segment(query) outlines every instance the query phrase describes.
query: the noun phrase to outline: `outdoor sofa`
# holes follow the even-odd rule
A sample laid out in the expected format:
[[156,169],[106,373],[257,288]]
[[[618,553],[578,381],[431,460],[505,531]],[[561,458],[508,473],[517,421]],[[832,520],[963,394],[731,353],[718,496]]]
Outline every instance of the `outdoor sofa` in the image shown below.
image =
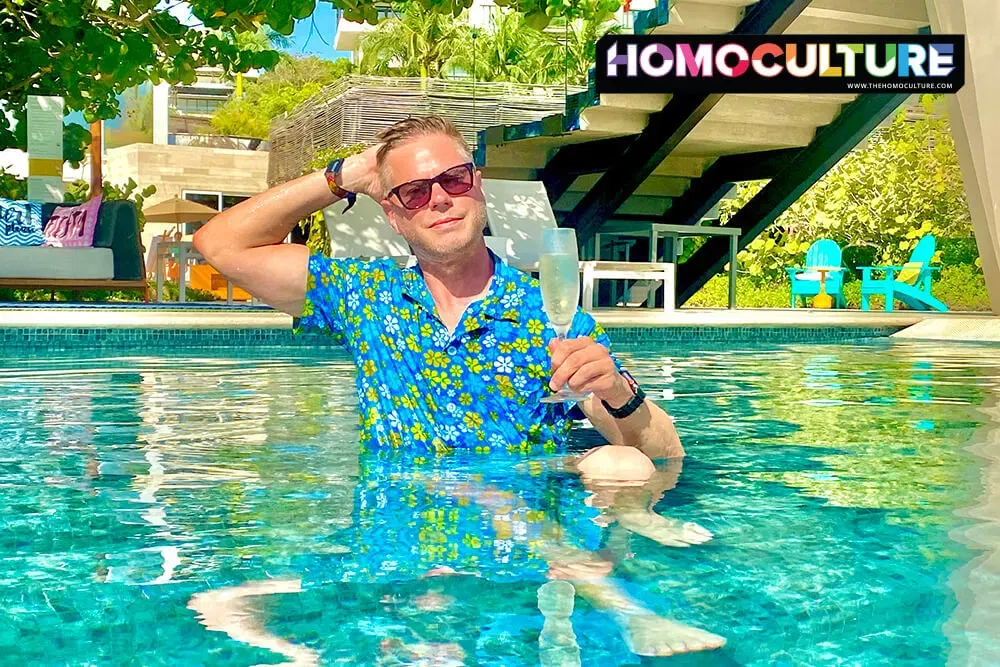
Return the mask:
[[[106,201],[101,204],[92,247],[0,246],[0,287],[22,289],[80,290],[91,289],[126,290],[142,290],[146,297],[147,284],[145,277],[137,210],[133,201]],[[42,210],[43,224],[49,220],[57,204],[44,204]]]

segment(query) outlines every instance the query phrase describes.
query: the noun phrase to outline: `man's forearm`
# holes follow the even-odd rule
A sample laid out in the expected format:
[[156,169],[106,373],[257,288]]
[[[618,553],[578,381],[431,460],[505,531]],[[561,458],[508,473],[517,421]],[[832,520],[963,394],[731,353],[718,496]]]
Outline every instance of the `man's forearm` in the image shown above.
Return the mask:
[[332,193],[322,172],[317,171],[271,189],[239,204],[217,215],[196,233],[194,241],[197,249],[210,261],[229,250],[242,250],[281,243],[301,219],[337,201],[338,197]]
[[624,443],[632,445],[653,459],[684,456],[684,450],[671,418],[664,410],[647,398],[639,409],[627,418],[618,421],[618,428],[622,434]]
[[[651,459],[667,458],[684,455],[684,450],[673,421],[664,409],[648,398],[631,415],[617,420],[609,414],[599,400],[592,402],[592,409],[598,413],[600,423],[594,423],[609,440],[636,448]],[[619,375],[618,380],[605,398],[609,405],[616,406],[624,405],[635,395],[623,376]]]
[[[627,445],[637,448],[652,459],[676,457],[684,456],[684,451],[672,420],[667,413],[649,398],[645,399],[640,407],[627,417],[618,420],[610,415],[596,396],[590,396],[584,404],[584,410],[595,427],[613,444]],[[633,396],[632,391],[623,381],[622,386],[606,399],[611,406],[622,406]]]

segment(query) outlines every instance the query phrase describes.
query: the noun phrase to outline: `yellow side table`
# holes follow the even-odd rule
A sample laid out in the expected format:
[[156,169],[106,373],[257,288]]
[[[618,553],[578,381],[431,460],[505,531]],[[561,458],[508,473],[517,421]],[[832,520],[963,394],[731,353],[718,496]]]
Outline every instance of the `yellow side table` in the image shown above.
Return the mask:
[[825,290],[825,284],[826,274],[835,271],[840,270],[841,267],[810,267],[820,274],[819,292],[814,298],[812,304],[812,308],[825,309],[831,309],[833,306],[833,299]]

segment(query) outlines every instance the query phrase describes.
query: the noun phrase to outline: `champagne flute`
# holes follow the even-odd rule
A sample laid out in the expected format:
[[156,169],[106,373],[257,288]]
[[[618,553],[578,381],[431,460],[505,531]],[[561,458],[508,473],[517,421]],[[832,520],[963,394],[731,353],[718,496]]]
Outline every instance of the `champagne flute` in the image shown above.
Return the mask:
[[[542,240],[542,250],[539,261],[539,274],[544,310],[560,341],[564,340],[572,324],[579,299],[579,268],[578,249],[575,232],[572,228],[543,229]],[[575,402],[585,399],[588,394],[577,394],[565,386],[553,394],[542,399],[542,403]]]

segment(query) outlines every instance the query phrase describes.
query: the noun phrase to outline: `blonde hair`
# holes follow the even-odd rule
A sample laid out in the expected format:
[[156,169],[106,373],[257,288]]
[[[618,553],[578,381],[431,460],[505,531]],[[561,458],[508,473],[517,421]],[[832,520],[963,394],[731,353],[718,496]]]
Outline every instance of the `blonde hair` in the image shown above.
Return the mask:
[[392,186],[389,182],[386,167],[387,154],[399,146],[418,137],[438,134],[447,136],[453,139],[463,154],[472,162],[472,153],[467,143],[456,125],[450,119],[437,115],[411,117],[398,122],[383,130],[376,136],[381,145],[376,154],[376,161],[383,185],[387,189]]

